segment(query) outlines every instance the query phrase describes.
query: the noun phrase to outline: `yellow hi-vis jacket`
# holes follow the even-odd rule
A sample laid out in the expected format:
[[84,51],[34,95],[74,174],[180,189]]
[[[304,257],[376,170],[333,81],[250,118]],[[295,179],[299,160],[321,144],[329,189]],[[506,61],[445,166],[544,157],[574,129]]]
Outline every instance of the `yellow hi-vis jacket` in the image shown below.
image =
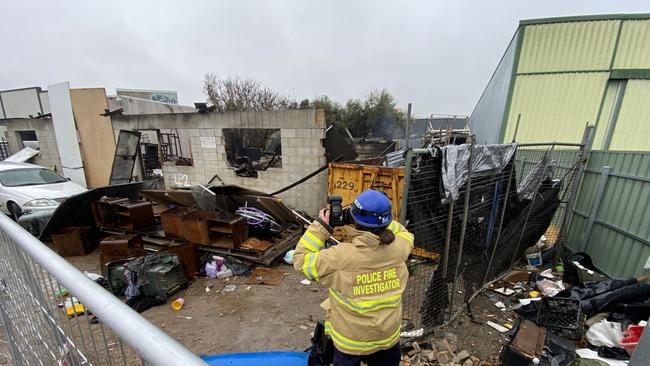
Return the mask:
[[309,227],[298,243],[294,253],[294,269],[303,272],[308,279],[317,281],[329,288],[329,298],[320,305],[326,310],[326,332],[332,337],[335,347],[342,352],[354,355],[365,355],[393,347],[399,341],[402,312],[401,296],[407,286],[408,276],[406,262],[413,247],[414,236],[395,220],[388,227],[395,235],[395,240],[387,245],[381,244],[378,236],[366,231],[360,231],[351,226],[345,226],[348,235],[353,238],[351,243],[345,242],[324,250],[324,244],[331,234],[331,228],[317,219]]

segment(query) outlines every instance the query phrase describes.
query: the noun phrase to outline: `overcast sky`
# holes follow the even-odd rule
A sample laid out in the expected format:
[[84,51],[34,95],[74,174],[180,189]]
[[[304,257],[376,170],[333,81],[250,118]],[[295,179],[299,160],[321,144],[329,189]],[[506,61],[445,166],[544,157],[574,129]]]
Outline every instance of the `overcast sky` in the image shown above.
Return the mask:
[[0,25],[0,90],[70,81],[71,87],[104,87],[110,95],[117,88],[177,90],[181,105],[203,100],[202,81],[204,73],[213,72],[221,76],[237,75],[254,78],[279,91],[299,99],[325,94],[342,103],[350,98],[362,98],[375,89],[388,88],[403,106],[412,101],[415,115],[424,116],[431,113],[470,114],[521,19],[590,14],[650,12],[650,1],[524,0],[370,1],[244,1],[39,1],[3,1]]

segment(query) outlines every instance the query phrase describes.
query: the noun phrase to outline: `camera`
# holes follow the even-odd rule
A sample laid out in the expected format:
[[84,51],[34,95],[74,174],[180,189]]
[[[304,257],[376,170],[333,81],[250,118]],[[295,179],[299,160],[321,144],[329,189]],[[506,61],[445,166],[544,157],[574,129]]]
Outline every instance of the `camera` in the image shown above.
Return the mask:
[[329,206],[329,214],[330,212],[329,221],[329,225],[332,227],[340,226],[348,224],[352,222],[349,213],[349,209],[343,209],[342,204],[342,200],[343,200],[341,196],[327,196],[327,202]]

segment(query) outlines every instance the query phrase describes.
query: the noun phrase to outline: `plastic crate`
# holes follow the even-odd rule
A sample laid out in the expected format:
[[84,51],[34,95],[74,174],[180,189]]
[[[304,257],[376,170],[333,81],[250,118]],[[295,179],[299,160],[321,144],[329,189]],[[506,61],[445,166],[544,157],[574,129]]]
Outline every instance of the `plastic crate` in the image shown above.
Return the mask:
[[565,298],[545,298],[543,302],[542,315],[543,323],[547,329],[555,334],[571,340],[582,340],[584,333],[584,324],[585,318],[580,307],[580,300]]
[[632,356],[638,344],[642,334],[645,328],[644,326],[629,326],[627,330],[623,332],[624,338],[619,342],[622,348],[626,350],[630,356]]

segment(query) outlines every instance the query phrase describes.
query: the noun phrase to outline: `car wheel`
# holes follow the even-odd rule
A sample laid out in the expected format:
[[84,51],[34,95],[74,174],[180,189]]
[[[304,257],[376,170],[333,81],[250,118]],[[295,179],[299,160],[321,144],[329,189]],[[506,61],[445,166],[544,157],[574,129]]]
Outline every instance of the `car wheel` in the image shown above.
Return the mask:
[[16,222],[21,215],[22,215],[22,211],[20,207],[15,203],[13,202],[9,202],[7,207],[12,217]]

